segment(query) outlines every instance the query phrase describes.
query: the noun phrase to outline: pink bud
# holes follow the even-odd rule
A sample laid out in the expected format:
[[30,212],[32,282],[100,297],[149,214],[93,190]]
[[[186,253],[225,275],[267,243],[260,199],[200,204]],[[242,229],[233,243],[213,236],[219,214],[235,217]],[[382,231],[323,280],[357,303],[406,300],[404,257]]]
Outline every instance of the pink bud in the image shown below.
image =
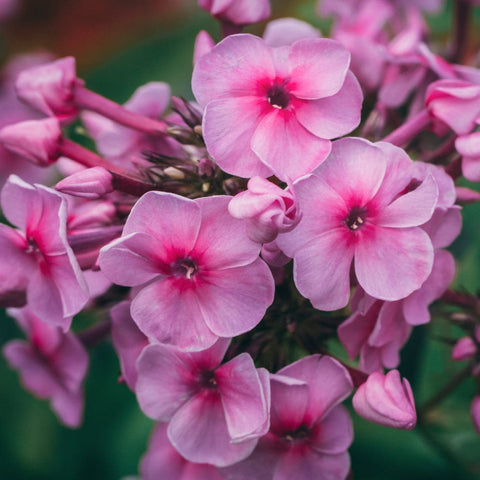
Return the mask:
[[58,120],[54,118],[26,121],[4,127],[0,132],[0,142],[10,151],[21,156],[37,165],[44,167],[48,166],[56,161],[60,155],[60,143],[62,134]]
[[473,424],[478,434],[480,435],[480,395],[476,395],[478,396],[475,396],[471,404],[471,409],[470,411]]
[[215,45],[215,43],[211,36],[204,30],[201,30],[198,34],[195,40],[193,59],[193,63],[196,64],[199,58],[203,56],[204,54],[208,53],[212,50]]
[[229,22],[236,25],[244,25],[259,22],[265,20],[270,16],[271,12],[269,0],[198,0],[199,6],[210,13],[211,15],[220,20]]
[[77,114],[78,110],[74,103],[74,91],[76,86],[83,86],[83,81],[76,78],[75,58],[71,57],[66,57],[46,64],[32,67],[21,72],[17,79],[16,85],[16,89],[19,99],[30,105],[34,108],[50,116],[56,116],[60,119],[67,119]]
[[401,380],[400,373],[396,370],[392,370],[385,375],[378,372],[371,373],[366,382],[359,387],[352,400],[353,406],[358,415],[374,423],[389,427],[408,430],[413,429],[416,423],[416,414],[413,395],[410,385],[407,379]]
[[472,338],[468,337],[463,337],[458,340],[454,346],[452,352],[452,359],[456,361],[462,361],[467,360],[471,358],[476,354],[477,348],[475,343]]
[[260,243],[265,243],[273,241],[278,234],[290,231],[298,224],[300,217],[297,213],[295,199],[291,191],[285,191],[276,185],[260,177],[252,177],[248,183],[248,190],[240,193],[231,200],[229,206],[229,211],[232,216],[239,219],[245,219],[247,222],[247,234],[251,240]]
[[479,202],[480,200],[480,193],[476,191],[466,187],[456,186],[455,189],[456,193],[457,203],[462,205]]
[[92,167],[75,173],[58,182],[55,188],[58,191],[79,197],[93,199],[97,199],[114,190],[112,182],[113,178],[112,174],[109,171],[102,167]]

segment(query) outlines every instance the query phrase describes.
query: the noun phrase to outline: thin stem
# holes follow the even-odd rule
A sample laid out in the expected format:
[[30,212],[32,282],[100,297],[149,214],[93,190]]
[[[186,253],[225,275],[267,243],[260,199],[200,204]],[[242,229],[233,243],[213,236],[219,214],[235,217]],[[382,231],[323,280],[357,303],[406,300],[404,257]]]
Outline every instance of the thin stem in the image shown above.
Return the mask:
[[468,1],[462,0],[456,0],[454,3],[454,13],[453,20],[454,24],[453,28],[454,32],[454,37],[450,57],[450,61],[456,63],[464,63],[467,52],[468,40],[469,40],[470,20],[472,12],[472,6]]
[[393,131],[382,140],[398,146],[402,146],[407,144],[417,135],[428,127],[431,121],[431,119],[428,110],[425,109],[420,112],[411,118],[405,123]]
[[102,341],[109,336],[111,328],[111,322],[108,318],[108,320],[104,320],[92,327],[84,330],[78,333],[77,336],[78,338],[86,348],[90,348],[96,345]]
[[118,123],[127,127],[153,135],[164,135],[168,127],[163,121],[152,119],[128,110],[122,106],[96,93],[82,87],[77,87],[75,94],[75,102],[81,108],[95,112]]

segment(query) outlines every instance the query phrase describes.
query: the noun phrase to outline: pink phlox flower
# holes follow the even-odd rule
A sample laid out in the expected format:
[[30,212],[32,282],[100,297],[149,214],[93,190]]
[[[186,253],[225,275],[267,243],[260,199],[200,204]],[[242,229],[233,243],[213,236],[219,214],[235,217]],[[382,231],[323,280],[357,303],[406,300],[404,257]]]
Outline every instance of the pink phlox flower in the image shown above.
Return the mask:
[[84,82],[76,77],[76,70],[75,59],[72,57],[65,57],[44,65],[34,66],[21,72],[17,79],[16,85],[16,89],[19,99],[48,116],[55,116],[61,121],[71,121],[80,112],[74,102],[75,92],[75,88],[83,86]]
[[201,464],[188,461],[179,454],[171,444],[167,435],[167,423],[159,423],[155,427],[151,436],[148,449],[142,458],[139,468],[142,480],[157,480],[161,479],[170,480],[224,480],[224,478],[213,465],[205,464]]
[[402,149],[383,142],[374,144],[359,138],[348,138],[335,141],[329,158],[311,174],[294,183],[295,195],[303,217],[293,231],[278,236],[276,241],[281,250],[294,259],[294,281],[301,294],[310,299],[315,309],[334,310],[346,306],[350,295],[350,269],[353,261],[353,269],[359,284],[370,295],[378,299],[393,301],[404,298],[420,287],[430,274],[433,263],[433,245],[427,234],[419,227],[431,218],[438,199],[438,188],[432,175],[428,176],[414,191],[405,191],[412,181],[413,163]]
[[27,335],[28,341],[14,340],[7,343],[3,349],[3,354],[12,367],[18,370],[22,383],[26,389],[42,399],[49,399],[53,410],[61,422],[70,427],[76,428],[81,424],[84,402],[82,385],[87,371],[88,361],[88,355],[83,346],[73,334],[69,332],[65,333],[59,328],[43,322],[29,309],[11,309],[7,312],[14,317]]
[[210,13],[214,17],[220,20],[228,22],[237,25],[245,25],[259,22],[267,19],[271,14],[270,0],[198,0],[199,6]]
[[409,383],[407,379],[401,379],[398,370],[392,370],[385,375],[379,372],[374,372],[370,374],[366,382],[359,387],[352,400],[353,407],[358,415],[374,423],[393,428],[410,430],[415,427],[417,419],[413,394]]
[[131,305],[132,317],[144,334],[162,343],[171,344],[185,350],[201,350],[211,345],[220,337],[231,337],[245,332],[256,326],[273,300],[274,288],[273,279],[268,267],[259,257],[260,244],[250,241],[246,234],[244,222],[233,218],[228,212],[227,207],[231,197],[209,197],[192,200],[169,193],[159,192],[148,192],[136,203],[127,220],[121,238],[104,247],[100,252],[99,263],[102,270],[114,283],[127,286],[141,286]]
[[[97,113],[88,111],[82,113],[81,118],[88,132],[93,139],[100,154],[115,163],[125,165],[127,161],[133,162],[137,165],[144,166],[151,165],[142,156],[142,152],[149,151],[175,156],[179,149],[178,144],[169,137],[149,134],[123,126]],[[125,109],[152,119],[157,119],[161,117],[170,102],[170,87],[164,82],[149,82],[136,90],[128,101],[123,105]]]
[[13,228],[0,224],[0,252],[2,269],[0,273],[0,290],[3,296],[15,291],[26,292],[26,299],[29,307],[42,320],[68,331],[72,316],[81,310],[89,298],[88,289],[77,261],[67,240],[66,231],[67,210],[65,200],[57,192],[41,185],[29,185],[12,174],[1,192],[2,209],[7,220],[18,228]]
[[272,397],[270,431],[260,439],[254,453],[244,461],[219,471],[229,480],[285,480],[289,479],[302,480],[344,480],[349,472],[350,462],[347,450],[353,439],[353,430],[348,411],[340,404],[352,391],[352,381],[346,369],[334,359],[326,356],[312,355],[287,366],[271,377],[271,393]]
[[181,455],[189,461],[224,466],[230,465],[246,458],[254,449],[259,437],[267,432],[269,427],[270,392],[269,375],[265,369],[256,369],[249,354],[243,353],[220,365],[222,359],[230,343],[229,339],[220,339],[213,345],[202,352],[184,353],[170,346],[160,345],[148,345],[137,360],[138,377],[135,388],[140,407],[146,415],[156,420],[169,422],[167,433],[169,440]]
[[113,183],[113,177],[111,173],[103,167],[99,166],[95,167],[84,169],[74,173],[63,179],[55,185],[55,189],[60,192],[84,198],[93,199],[97,199],[102,197],[114,190]]
[[476,343],[472,337],[462,337],[457,341],[453,347],[451,356],[454,361],[463,361],[473,359],[478,352],[478,347]]
[[208,53],[212,50],[215,45],[215,42],[207,31],[201,30],[197,35],[195,39],[193,58],[193,64],[195,65],[202,56]]
[[308,38],[297,41],[291,45],[274,48],[270,47],[260,38],[246,34],[228,36],[199,60],[194,68],[192,86],[196,99],[205,109],[203,123],[203,134],[208,151],[225,172],[244,177],[260,176],[268,177],[274,174],[283,181],[292,180],[311,171],[325,159],[331,148],[330,139],[345,135],[359,124],[362,96],[358,82],[349,70],[350,54],[342,45],[333,40],[321,38]]
[[268,243],[274,240],[278,234],[290,231],[297,225],[301,217],[297,209],[293,189],[284,190],[267,180],[260,177],[254,177],[249,180],[246,191],[240,193],[231,200],[228,207],[230,214],[236,218],[246,220],[247,230],[247,234],[251,240],[260,243]]

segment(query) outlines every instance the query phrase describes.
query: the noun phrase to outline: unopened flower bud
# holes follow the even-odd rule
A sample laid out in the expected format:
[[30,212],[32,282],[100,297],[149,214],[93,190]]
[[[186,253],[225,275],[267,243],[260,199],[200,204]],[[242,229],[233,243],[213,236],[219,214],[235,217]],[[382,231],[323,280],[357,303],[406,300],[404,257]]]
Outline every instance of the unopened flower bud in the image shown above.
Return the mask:
[[199,6],[210,13],[214,17],[220,20],[229,22],[236,25],[246,25],[266,20],[270,15],[270,5],[269,0],[199,0]]
[[20,99],[34,108],[50,116],[56,116],[61,120],[70,118],[78,113],[78,109],[74,103],[74,91],[76,86],[83,86],[83,81],[76,78],[76,72],[75,59],[72,57],[67,57],[42,65],[32,67],[21,72],[17,79],[16,86],[17,95]]
[[75,173],[58,182],[55,189],[61,192],[80,197],[92,199],[97,199],[114,190],[112,182],[113,176],[109,171],[102,167],[92,167]]
[[472,189],[465,187],[457,186],[455,187],[456,193],[456,203],[462,205],[479,202],[480,200],[480,193]]
[[0,132],[0,142],[10,151],[23,157],[36,165],[44,167],[48,166],[56,161],[60,155],[60,143],[62,138],[62,134],[58,120],[54,118],[26,121],[4,127]]
[[454,346],[452,352],[452,359],[456,361],[462,361],[467,360],[473,357],[477,351],[477,347],[475,343],[472,338],[468,337],[463,337],[458,340]]
[[359,387],[352,400],[353,406],[358,415],[374,423],[393,428],[409,430],[414,428],[417,419],[416,414],[413,395],[410,385],[407,379],[401,380],[400,373],[396,370],[392,370],[385,375],[379,372],[375,372],[369,375],[368,379]]

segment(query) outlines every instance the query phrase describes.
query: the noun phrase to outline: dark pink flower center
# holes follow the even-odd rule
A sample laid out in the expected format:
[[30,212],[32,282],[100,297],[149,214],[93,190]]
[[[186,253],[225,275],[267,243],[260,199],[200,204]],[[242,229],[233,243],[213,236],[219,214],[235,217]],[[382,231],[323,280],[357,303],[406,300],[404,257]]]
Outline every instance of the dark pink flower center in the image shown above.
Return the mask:
[[197,272],[198,271],[198,267],[196,263],[192,258],[187,256],[187,257],[175,260],[172,265],[172,273],[174,276],[187,278],[188,280],[192,279]]
[[201,387],[204,388],[211,390],[216,390],[218,386],[217,387],[217,382],[216,380],[214,371],[205,371],[200,374],[200,377],[199,382]]
[[276,83],[272,86],[271,86],[267,93],[267,97],[268,101],[274,108],[283,109],[289,105],[290,101],[290,95],[284,85],[285,84],[281,84]]
[[300,426],[299,428],[294,431],[284,433],[282,436],[282,439],[289,443],[299,443],[304,441],[309,437],[311,433],[311,429],[306,426]]
[[344,222],[350,230],[355,231],[364,226],[367,215],[367,209],[364,207],[353,207],[350,211],[347,217],[345,218]]

